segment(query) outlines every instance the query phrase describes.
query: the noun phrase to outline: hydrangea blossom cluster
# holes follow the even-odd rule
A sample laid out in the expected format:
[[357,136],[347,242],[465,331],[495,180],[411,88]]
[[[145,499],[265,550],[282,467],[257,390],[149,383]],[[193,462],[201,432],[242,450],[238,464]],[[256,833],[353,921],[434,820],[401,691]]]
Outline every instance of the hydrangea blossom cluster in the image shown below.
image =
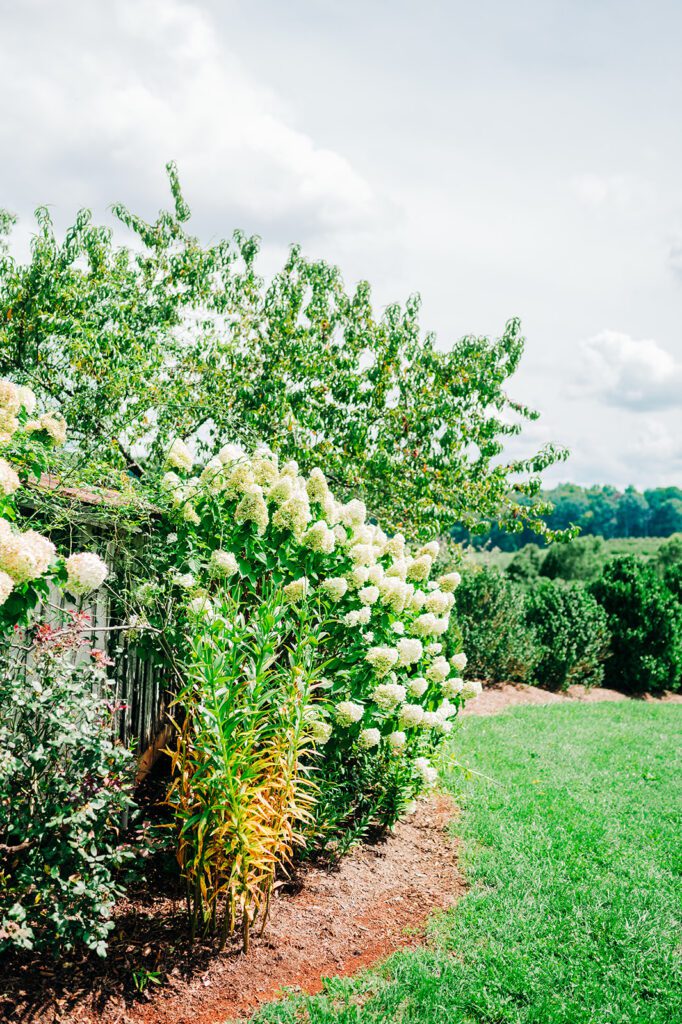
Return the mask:
[[[239,445],[227,444],[192,478],[193,460],[185,443],[178,440],[171,447],[163,486],[187,523],[206,522],[204,541],[210,545],[216,519],[213,502],[220,502],[221,542],[207,556],[207,579],[222,577],[256,587],[250,577],[265,573],[263,566],[277,564],[285,601],[293,605],[311,601],[325,621],[326,639],[319,656],[331,664],[325,697],[333,704],[328,722],[317,719],[311,734],[316,744],[356,745],[364,751],[387,750],[395,757],[408,757],[414,769],[415,789],[432,783],[432,769],[419,768],[418,761],[432,752],[440,737],[448,733],[463,701],[476,693],[476,686],[461,680],[467,657],[461,651],[448,662],[440,639],[447,631],[460,576],[455,571],[430,579],[439,548],[436,540],[413,550],[401,534],[388,537],[379,526],[368,521],[367,510],[361,500],[338,501],[320,468],[303,477],[295,461],[280,463],[277,455],[263,448],[250,455]],[[247,570],[243,560],[260,546],[261,553]],[[204,593],[194,589],[194,598],[198,609]],[[188,589],[200,587],[202,582],[193,580]]]
[[[45,577],[56,568],[58,561],[55,545],[46,537],[32,529],[22,530],[11,523],[2,513],[3,502],[13,497],[22,485],[18,472],[6,458],[0,457],[0,606],[4,605],[16,589]],[[47,412],[34,419],[27,419],[35,412],[36,398],[31,389],[0,378],[0,445],[6,444],[21,430],[28,434],[40,434],[38,441],[59,446],[65,442],[67,433],[66,423],[59,413]],[[74,596],[80,596],[98,588],[107,576],[109,568],[95,553],[72,554],[65,562],[67,578],[64,588]]]

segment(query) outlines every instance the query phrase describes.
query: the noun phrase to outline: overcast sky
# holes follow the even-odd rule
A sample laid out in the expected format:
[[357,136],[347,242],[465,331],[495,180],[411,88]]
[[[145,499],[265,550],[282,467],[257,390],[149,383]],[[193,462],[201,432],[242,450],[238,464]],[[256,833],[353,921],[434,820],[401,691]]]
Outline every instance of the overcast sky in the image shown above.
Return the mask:
[[524,365],[509,389],[515,397],[537,406],[544,415],[526,432],[526,447],[551,439],[568,445],[573,456],[547,479],[648,486],[682,482],[682,10],[680,2],[605,0],[464,3],[445,0],[106,0],[0,0],[0,203],[22,218],[15,245],[21,251],[30,236],[34,206],[47,202],[62,227],[80,206],[89,206],[102,221],[116,199],[150,217],[167,201],[164,162],[175,158],[194,215],[193,228],[205,241],[230,234],[236,225],[263,237],[262,272],[275,270],[292,241],[341,265],[347,284],[370,279],[378,306],[420,291],[424,325],[435,330],[443,348],[465,333],[499,334],[510,315],[521,316],[528,341]]

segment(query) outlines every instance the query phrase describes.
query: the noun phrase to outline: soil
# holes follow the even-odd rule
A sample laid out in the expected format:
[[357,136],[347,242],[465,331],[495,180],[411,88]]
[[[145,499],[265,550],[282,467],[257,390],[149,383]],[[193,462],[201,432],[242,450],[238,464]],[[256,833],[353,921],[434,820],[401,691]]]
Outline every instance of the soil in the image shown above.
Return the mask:
[[463,711],[463,715],[487,715],[501,712],[509,707],[523,705],[547,705],[578,701],[592,703],[610,701],[622,701],[630,699],[639,699],[651,702],[659,702],[682,703],[682,694],[666,692],[659,699],[647,694],[639,698],[631,698],[616,690],[600,687],[588,689],[579,685],[570,686],[565,693],[555,693],[531,685],[523,684],[502,683],[493,685],[486,685],[482,693],[466,705]]
[[[286,987],[297,987],[311,993],[321,990],[324,977],[353,974],[400,948],[423,942],[427,918],[436,910],[450,907],[466,889],[456,864],[456,844],[446,831],[457,810],[447,797],[421,802],[415,813],[402,822],[382,841],[357,848],[333,871],[320,867],[307,867],[299,879],[276,894],[264,936],[255,940],[248,957],[235,948],[219,953],[208,947],[188,948],[184,935],[186,927],[181,901],[166,898],[122,904],[117,915],[117,938],[105,963],[88,958],[75,964],[52,965],[24,960],[10,964],[3,980],[4,1020],[38,1024],[210,1024],[247,1016]],[[164,987],[150,983],[142,996],[134,994],[132,970],[162,971]]]

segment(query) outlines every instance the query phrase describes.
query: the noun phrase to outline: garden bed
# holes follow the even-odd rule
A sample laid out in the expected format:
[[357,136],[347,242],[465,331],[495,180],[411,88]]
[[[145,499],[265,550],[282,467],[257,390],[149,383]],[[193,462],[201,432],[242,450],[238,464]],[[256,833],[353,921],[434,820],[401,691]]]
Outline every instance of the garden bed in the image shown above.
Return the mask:
[[[112,1024],[213,1024],[251,1013],[261,1003],[275,998],[283,987],[298,987],[309,992],[320,991],[323,976],[352,974],[394,951],[422,941],[428,916],[435,910],[451,905],[465,889],[456,865],[456,845],[446,832],[455,810],[449,798],[441,797],[419,804],[416,813],[400,823],[384,841],[359,847],[334,870],[310,866],[276,896],[264,937],[255,940],[250,955],[244,956],[236,946],[220,954],[205,946],[188,947],[182,900],[157,897],[123,903],[117,916],[118,938],[112,941],[109,960],[55,964],[26,960],[9,965],[3,985],[4,1019],[35,1024],[106,1022]],[[142,997],[134,991],[133,971],[140,980],[157,971],[163,976],[163,988],[150,980]]]

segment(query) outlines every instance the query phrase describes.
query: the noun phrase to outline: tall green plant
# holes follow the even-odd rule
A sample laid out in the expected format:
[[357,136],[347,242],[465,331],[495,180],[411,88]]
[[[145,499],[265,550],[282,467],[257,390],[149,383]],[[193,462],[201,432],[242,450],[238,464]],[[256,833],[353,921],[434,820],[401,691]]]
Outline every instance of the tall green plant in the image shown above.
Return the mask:
[[314,789],[302,766],[310,749],[310,702],[314,679],[310,661],[316,635],[305,620],[292,629],[279,591],[272,591],[246,618],[237,600],[224,594],[214,603],[215,614],[198,618],[192,645],[187,684],[174,703],[179,738],[172,759],[173,779],[167,799],[175,814],[178,836],[178,861],[186,882],[191,935],[219,933],[222,945],[237,926],[241,929],[244,950],[248,951],[251,929],[259,913],[264,926],[277,867],[286,865],[300,839],[300,829],[309,817]]

